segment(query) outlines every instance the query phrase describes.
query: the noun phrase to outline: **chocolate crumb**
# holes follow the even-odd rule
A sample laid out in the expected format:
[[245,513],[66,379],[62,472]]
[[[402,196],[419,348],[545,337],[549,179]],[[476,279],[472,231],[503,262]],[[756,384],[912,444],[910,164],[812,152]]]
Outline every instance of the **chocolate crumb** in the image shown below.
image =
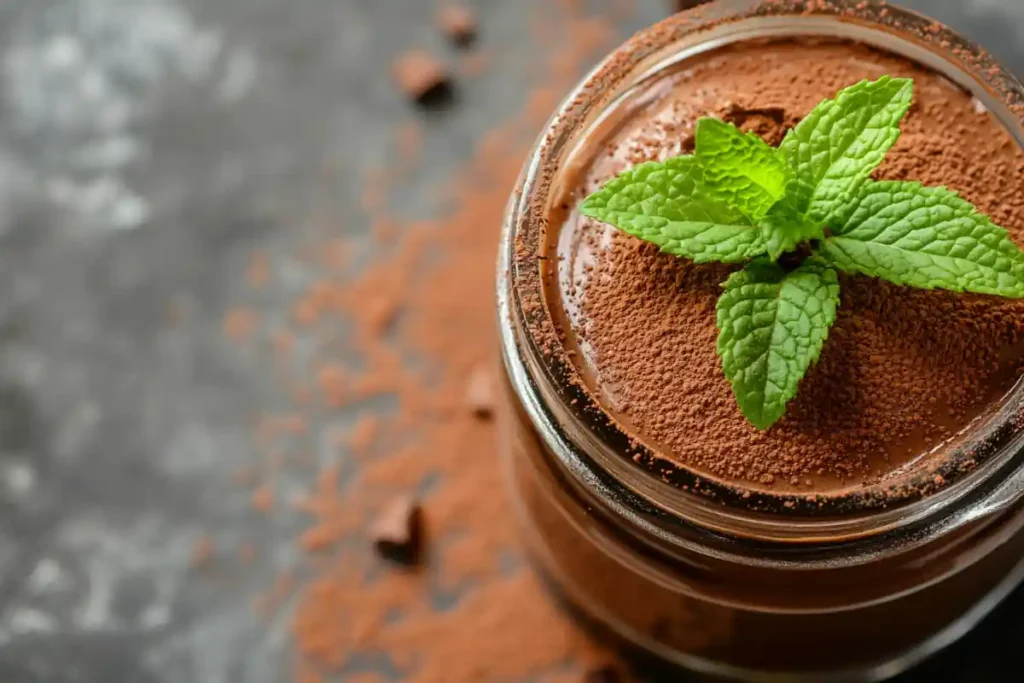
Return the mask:
[[467,384],[465,398],[466,404],[474,416],[481,419],[488,419],[493,416],[494,408],[494,395],[492,378],[487,370],[480,368],[474,370]]
[[438,25],[453,44],[463,47],[470,45],[475,39],[477,35],[477,22],[474,14],[470,9],[462,5],[446,4],[440,9],[437,19]]
[[417,564],[420,560],[423,541],[423,521],[422,509],[418,502],[410,496],[401,496],[390,503],[375,520],[371,529],[375,549],[380,556],[395,562],[408,565]]
[[722,119],[733,124],[745,132],[752,132],[758,135],[767,143],[772,146],[777,146],[781,143],[787,132],[799,122],[799,118],[787,114],[784,108],[776,106],[768,106],[753,108],[742,107],[732,103],[723,114]]
[[453,92],[453,87],[450,72],[442,61],[430,53],[422,50],[413,50],[403,54],[394,60],[392,68],[394,78],[401,91],[411,100],[426,106],[442,103],[451,99]]

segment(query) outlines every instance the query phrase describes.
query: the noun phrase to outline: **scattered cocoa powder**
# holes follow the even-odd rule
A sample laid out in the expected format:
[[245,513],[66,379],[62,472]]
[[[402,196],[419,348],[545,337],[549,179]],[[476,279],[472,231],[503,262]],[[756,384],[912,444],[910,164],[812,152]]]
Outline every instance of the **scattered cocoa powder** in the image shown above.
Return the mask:
[[349,400],[348,381],[348,376],[343,366],[335,363],[327,363],[320,368],[316,378],[323,400],[327,406],[341,407]]
[[[388,235],[386,246],[373,260],[350,270],[352,249],[341,241],[331,208],[336,187],[325,189],[324,213],[313,220],[326,226],[318,243],[298,246],[296,254],[317,278],[283,313],[288,322],[272,331],[268,369],[290,397],[293,387],[313,387],[313,399],[256,418],[253,445],[264,452],[318,453],[319,471],[304,493],[289,497],[289,506],[273,506],[268,515],[300,514],[309,521],[295,542],[308,559],[301,571],[287,571],[295,579],[294,632],[297,661],[292,680],[309,683],[332,679],[331,670],[362,660],[367,651],[384,653],[403,679],[420,683],[538,678],[555,683],[576,683],[589,669],[609,660],[554,605],[521,557],[497,457],[493,424],[466,411],[466,381],[477,368],[497,368],[493,293],[494,259],[501,216],[528,149],[550,108],[615,37],[614,27],[601,18],[587,15],[580,4],[561,0],[538,11],[536,41],[542,92],[521,115],[483,135],[467,163],[450,177],[438,179],[437,204],[452,209],[439,220],[399,221],[389,213],[390,195],[419,161],[420,128],[409,124],[396,132],[394,161],[366,174],[362,199],[366,230]],[[402,572],[376,561],[366,540],[367,526],[398,491],[416,491],[429,515],[431,541],[428,565],[420,572]],[[375,411],[375,398],[394,405],[341,432],[331,424],[341,410]],[[264,617],[279,602],[270,587],[257,600]],[[379,680],[346,671],[345,680]],[[470,70],[477,73],[490,63],[481,57]],[[432,606],[439,595],[445,599],[444,611]],[[263,286],[259,276],[249,283],[254,291]],[[619,13],[632,3],[616,2]],[[296,468],[290,458],[281,467]]]
[[353,454],[360,456],[365,455],[376,439],[380,424],[379,419],[373,415],[362,415],[352,429],[346,440],[347,445]]
[[[817,366],[808,373],[785,418],[768,432],[759,432],[741,417],[716,355],[715,303],[730,267],[696,264],[659,253],[655,247],[591,221],[569,218],[574,234],[570,252],[562,252],[562,285],[570,302],[567,313],[586,352],[586,368],[606,404],[632,429],[659,446],[663,456],[706,474],[763,490],[820,492],[878,480],[951,436],[1010,387],[1021,371],[1024,354],[1024,303],[998,298],[905,288],[863,277],[843,277],[841,311]],[[666,100],[645,110],[598,158],[570,203],[628,165],[677,153],[698,116],[711,115],[733,121],[774,143],[819,101],[853,82],[887,73],[915,78],[915,105],[903,124],[903,135],[876,174],[878,178],[918,180],[955,189],[1008,230],[1017,243],[1024,244],[1024,158],[997,123],[967,95],[941,77],[902,60],[858,46],[790,43],[724,50],[702,65],[691,65]]]

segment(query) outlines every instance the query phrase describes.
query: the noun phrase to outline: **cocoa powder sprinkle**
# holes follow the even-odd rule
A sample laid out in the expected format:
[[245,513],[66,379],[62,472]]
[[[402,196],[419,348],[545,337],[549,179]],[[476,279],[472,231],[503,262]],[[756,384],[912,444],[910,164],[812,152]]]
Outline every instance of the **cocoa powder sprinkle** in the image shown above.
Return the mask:
[[[490,411],[497,378],[489,377],[487,390],[467,395],[467,381],[477,373],[497,369],[493,288],[495,253],[502,214],[531,143],[559,97],[610,44],[614,27],[573,4],[560,2],[545,9],[537,40],[542,80],[534,97],[525,92],[522,111],[510,121],[497,123],[478,140],[472,157],[449,177],[437,179],[436,200],[447,210],[441,219],[421,221],[400,220],[390,213],[390,199],[422,165],[420,154],[426,132],[422,123],[404,123],[395,130],[393,161],[366,174],[362,199],[367,231],[387,247],[370,261],[354,264],[353,247],[341,241],[328,215],[322,237],[298,251],[317,278],[287,306],[285,323],[271,333],[272,370],[285,387],[311,387],[306,400],[256,420],[252,442],[260,449],[315,453],[316,477],[303,492],[280,491],[290,504],[268,506],[267,515],[300,514],[305,522],[295,542],[304,555],[299,567],[284,568],[280,587],[270,587],[257,599],[261,616],[270,622],[286,604],[295,609],[292,624],[297,657],[292,679],[302,683],[319,683],[371,651],[385,653],[402,679],[419,683],[519,679],[536,676],[567,683],[609,659],[561,613],[522,559],[497,456],[494,421],[480,418]],[[430,524],[422,572],[403,571],[373,555],[370,527],[397,494],[414,492]],[[280,264],[260,264],[250,282],[255,293]],[[378,681],[377,674],[345,671],[345,680]],[[336,429],[329,427],[343,410],[359,417]],[[478,74],[491,63],[482,56],[466,68]],[[444,611],[431,606],[435,595],[447,596]],[[375,401],[395,407],[377,410]]]

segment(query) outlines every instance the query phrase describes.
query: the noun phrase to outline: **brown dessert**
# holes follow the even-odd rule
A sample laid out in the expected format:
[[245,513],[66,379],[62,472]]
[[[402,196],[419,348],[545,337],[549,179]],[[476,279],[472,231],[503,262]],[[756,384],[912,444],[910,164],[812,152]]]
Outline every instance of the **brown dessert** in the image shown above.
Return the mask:
[[1005,228],[1019,245],[1024,242],[1024,157],[999,123],[976,100],[940,75],[901,58],[855,44],[831,42],[771,42],[722,49],[695,60],[651,86],[617,125],[589,143],[602,147],[560,183],[565,192],[550,221],[549,250],[548,307],[559,321],[588,389],[620,426],[656,455],[639,459],[667,479],[679,467],[736,488],[805,495],[847,492],[909,472],[933,471],[934,485],[946,482],[937,463],[945,445],[1008,392],[1024,368],[1024,301],[901,287],[869,278],[843,276],[841,310],[818,363],[806,375],[784,418],[768,431],[759,431],[741,415],[716,353],[715,303],[731,266],[695,263],[658,252],[657,248],[574,212],[578,202],[610,178],[636,163],[692,152],[694,123],[702,115],[727,120],[775,145],[814,105],[848,85],[887,74],[915,79],[915,103],[902,124],[902,136],[875,174],[878,179],[910,179],[954,189]]

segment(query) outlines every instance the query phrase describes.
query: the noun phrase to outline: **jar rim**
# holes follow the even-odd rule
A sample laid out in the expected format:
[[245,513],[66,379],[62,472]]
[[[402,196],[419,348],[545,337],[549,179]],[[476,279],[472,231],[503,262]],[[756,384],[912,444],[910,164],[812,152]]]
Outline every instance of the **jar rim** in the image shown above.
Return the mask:
[[[853,40],[904,57],[943,74],[978,98],[1022,148],[1024,144],[1024,87],[985,51],[927,16],[872,0],[741,0],[710,5],[674,16],[641,32],[614,51],[578,85],[554,115],[529,158],[509,206],[502,236],[498,290],[503,344],[507,364],[521,350],[529,382],[514,389],[521,395],[533,391],[540,400],[523,400],[535,425],[548,417],[538,414],[553,403],[564,408],[571,423],[563,443],[579,461],[570,464],[570,472],[582,466],[608,480],[627,508],[648,506],[648,512],[679,517],[716,531],[802,542],[838,535],[850,539],[920,524],[962,501],[985,496],[1000,480],[1022,472],[1019,426],[1024,418],[1024,382],[1018,382],[996,412],[975,424],[938,470],[809,499],[806,495],[746,489],[710,480],[683,466],[676,468],[676,481],[668,484],[632,462],[624,453],[638,450],[634,439],[619,425],[588,426],[585,416],[605,413],[578,379],[578,370],[561,344],[540,341],[557,339],[556,327],[545,300],[539,262],[554,181],[572,149],[572,144],[637,83],[694,55],[752,39],[810,37]],[[971,458],[978,466],[965,473],[961,464]]]

